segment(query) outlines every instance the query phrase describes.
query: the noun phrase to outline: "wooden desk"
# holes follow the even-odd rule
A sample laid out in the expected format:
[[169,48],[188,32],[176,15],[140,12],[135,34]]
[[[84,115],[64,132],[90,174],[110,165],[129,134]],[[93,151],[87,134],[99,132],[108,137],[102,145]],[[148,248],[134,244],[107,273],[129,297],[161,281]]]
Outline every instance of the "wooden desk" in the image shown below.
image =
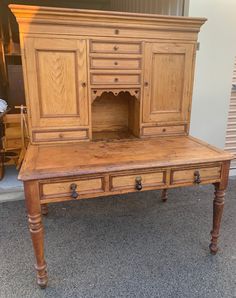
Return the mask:
[[224,194],[227,184],[231,155],[190,137],[189,133],[193,79],[198,32],[207,19],[129,13],[123,12],[111,12],[15,5],[10,6],[19,24],[24,78],[29,124],[30,144],[19,176],[24,182],[25,193],[31,234],[35,253],[38,284],[43,288],[47,283],[46,263],[44,257],[41,212],[46,213],[46,203],[157,189],[163,189],[162,196],[164,202],[167,198],[167,188],[210,183],[214,184],[215,190],[212,237],[210,247],[211,253],[216,253],[218,249],[217,243],[224,202]]
[[214,254],[218,251],[217,242],[224,203],[224,197],[228,179],[229,166],[232,155],[220,150],[189,136],[180,136],[178,137],[163,137],[155,139],[102,142],[97,142],[64,144],[59,146],[46,145],[44,146],[32,145],[28,148],[25,160],[19,176],[24,182],[30,229],[32,239],[37,262],[36,267],[38,274],[38,283],[41,287],[45,287],[47,283],[46,263],[44,257],[43,230],[41,211],[41,206],[46,203],[81,199],[102,196],[155,189],[165,189],[186,186],[212,183],[215,187],[215,192],[213,208],[213,227],[211,233],[210,251]]

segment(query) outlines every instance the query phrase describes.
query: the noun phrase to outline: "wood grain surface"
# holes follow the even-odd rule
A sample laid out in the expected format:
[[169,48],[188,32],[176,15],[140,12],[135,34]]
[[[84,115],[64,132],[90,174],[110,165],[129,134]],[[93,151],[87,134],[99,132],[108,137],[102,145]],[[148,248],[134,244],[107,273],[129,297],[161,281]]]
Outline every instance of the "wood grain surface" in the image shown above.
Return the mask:
[[156,167],[186,165],[200,163],[228,160],[232,159],[232,155],[223,151],[217,149],[187,136],[180,136],[176,137],[165,137],[143,140],[138,139],[126,141],[99,142],[87,142],[57,145],[31,145],[28,149],[27,154],[19,175],[19,179],[28,180],[86,174],[142,168],[145,167]]

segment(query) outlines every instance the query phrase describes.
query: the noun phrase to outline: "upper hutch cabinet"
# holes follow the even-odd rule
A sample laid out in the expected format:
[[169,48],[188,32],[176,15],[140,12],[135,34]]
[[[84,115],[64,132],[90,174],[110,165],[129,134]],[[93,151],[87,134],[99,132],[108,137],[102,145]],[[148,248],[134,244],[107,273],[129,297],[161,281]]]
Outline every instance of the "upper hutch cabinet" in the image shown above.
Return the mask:
[[28,81],[28,102],[30,109],[30,121],[32,129],[32,142],[65,141],[79,139],[83,139],[87,137],[87,130],[81,129],[84,126],[88,126],[88,109],[87,72],[86,41],[82,39],[41,38],[40,38],[28,37],[24,40],[26,62],[26,69]]
[[195,45],[178,43],[145,43],[144,74],[144,91],[143,95],[145,103],[143,106],[143,118],[144,122],[159,122],[163,123],[174,122],[187,122],[189,118],[192,84],[192,77],[194,53]]
[[19,23],[26,95],[29,118],[30,134],[31,142],[35,144],[60,143],[88,140],[92,141],[118,139],[128,139],[154,137],[164,135],[187,135],[189,130],[194,63],[198,32],[205,19],[199,18],[185,18],[139,14],[129,14],[124,16],[123,13],[79,10],[59,9],[40,7],[30,7],[26,10],[19,6],[15,5],[13,11]]

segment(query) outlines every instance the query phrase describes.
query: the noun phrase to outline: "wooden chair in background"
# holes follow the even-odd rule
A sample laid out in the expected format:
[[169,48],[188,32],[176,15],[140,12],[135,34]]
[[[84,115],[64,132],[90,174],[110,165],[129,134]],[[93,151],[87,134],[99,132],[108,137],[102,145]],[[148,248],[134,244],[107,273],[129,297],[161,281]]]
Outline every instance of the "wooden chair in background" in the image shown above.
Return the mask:
[[7,165],[16,165],[19,157],[19,152],[20,154],[22,144],[21,143],[21,133],[20,118],[20,114],[6,114],[3,118],[4,131],[4,135],[2,138],[2,145],[3,149],[2,149],[4,156],[4,164]]
[[26,107],[22,105],[14,107],[20,109],[20,114],[6,114],[3,119],[4,131],[4,135],[2,139],[3,149],[4,154],[5,158],[5,165],[15,165],[17,169],[19,169],[24,157],[28,142],[28,131],[26,111]]

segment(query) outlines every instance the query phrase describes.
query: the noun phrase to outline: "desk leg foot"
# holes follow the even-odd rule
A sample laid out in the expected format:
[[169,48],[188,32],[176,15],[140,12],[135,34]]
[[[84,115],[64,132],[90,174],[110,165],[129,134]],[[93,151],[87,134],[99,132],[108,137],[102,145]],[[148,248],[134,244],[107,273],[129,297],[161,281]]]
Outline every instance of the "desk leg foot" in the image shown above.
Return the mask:
[[24,182],[24,187],[26,200],[26,204],[28,213],[28,218],[29,228],[33,245],[34,252],[36,261],[35,267],[37,272],[37,283],[41,288],[45,288],[47,286],[48,280],[47,272],[47,268],[44,256],[44,234],[42,220],[40,200],[39,193],[38,183],[34,181]]
[[39,267],[36,265],[35,264],[35,268],[37,271],[37,283],[41,289],[45,289],[47,286],[48,281],[47,272],[46,263],[43,265],[45,266]]
[[42,204],[41,207],[41,211],[42,215],[47,216],[48,214],[48,205],[46,204]]
[[166,202],[168,198],[168,190],[167,189],[163,189],[162,192],[161,197],[163,202]]
[[219,184],[215,184],[215,197],[213,203],[213,227],[211,233],[211,242],[209,246],[211,254],[215,255],[217,253],[218,249],[218,242],[220,227],[223,212],[224,204],[225,189],[221,189],[219,188]]

